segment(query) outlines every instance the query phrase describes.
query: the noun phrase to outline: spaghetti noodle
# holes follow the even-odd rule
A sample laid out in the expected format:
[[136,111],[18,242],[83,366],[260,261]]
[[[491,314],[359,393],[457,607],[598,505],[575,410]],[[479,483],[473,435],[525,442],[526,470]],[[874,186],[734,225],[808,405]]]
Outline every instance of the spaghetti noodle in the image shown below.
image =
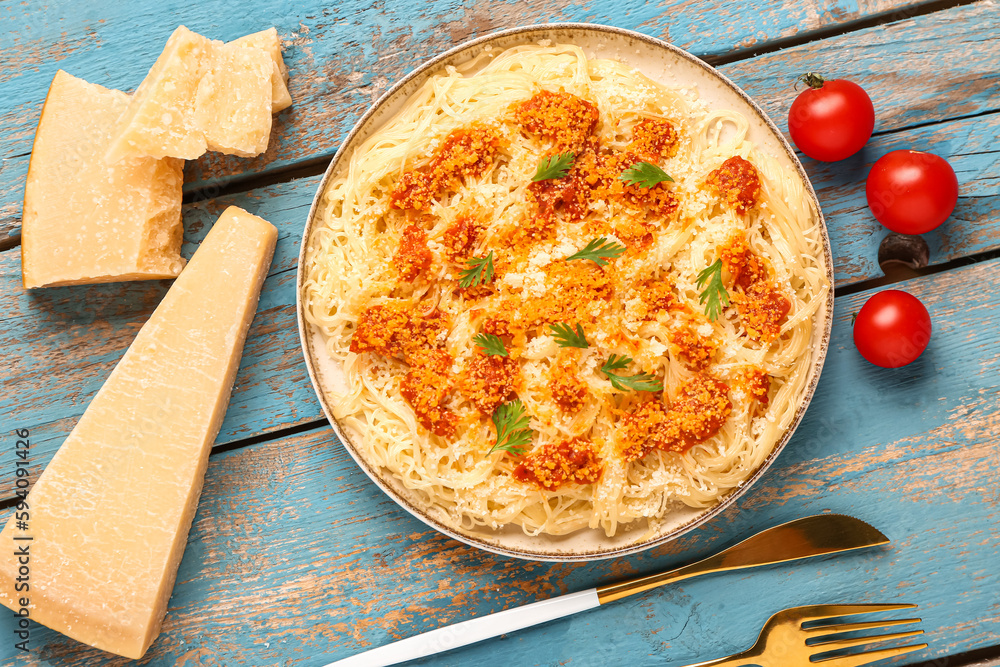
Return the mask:
[[[399,113],[355,150],[327,186],[306,254],[305,316],[323,332],[328,354],[345,368],[347,391],[330,399],[338,422],[352,433],[367,462],[392,473],[444,521],[458,529],[519,525],[527,534],[565,534],[590,526],[611,535],[643,518],[650,530],[678,502],[699,508],[713,504],[758,469],[793,420],[807,384],[816,312],[828,292],[820,223],[800,178],[747,140],[748,120],[733,111],[708,110],[689,92],[666,88],[617,61],[589,59],[575,45],[518,46],[428,79]],[[524,406],[524,446],[497,449],[505,416]],[[714,276],[718,315],[706,314],[706,278]],[[654,175],[652,182],[628,174],[636,169]]]

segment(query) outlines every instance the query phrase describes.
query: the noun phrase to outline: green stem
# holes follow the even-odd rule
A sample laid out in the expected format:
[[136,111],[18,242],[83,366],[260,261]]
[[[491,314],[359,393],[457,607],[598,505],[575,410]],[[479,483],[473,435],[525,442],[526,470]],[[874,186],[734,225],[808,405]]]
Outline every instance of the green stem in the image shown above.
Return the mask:
[[814,89],[819,89],[824,85],[825,79],[820,75],[813,73],[807,73],[800,79],[805,83]]

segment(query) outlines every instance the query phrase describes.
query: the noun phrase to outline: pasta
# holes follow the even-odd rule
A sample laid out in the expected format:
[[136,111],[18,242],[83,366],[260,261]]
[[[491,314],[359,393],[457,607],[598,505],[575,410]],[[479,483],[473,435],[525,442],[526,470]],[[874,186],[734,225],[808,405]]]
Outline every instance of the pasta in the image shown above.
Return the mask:
[[590,59],[572,44],[522,46],[488,55],[430,78],[388,122],[354,151],[327,185],[306,251],[304,316],[323,333],[327,353],[345,368],[346,390],[329,398],[336,417],[371,465],[391,472],[446,524],[465,530],[519,525],[527,534],[561,535],[589,527],[612,535],[626,527],[651,530],[679,503],[702,508],[716,503],[760,467],[794,419],[807,385],[817,311],[829,291],[820,222],[801,179],[749,141],[747,119],[733,111],[707,109],[691,92],[666,88],[616,60]]

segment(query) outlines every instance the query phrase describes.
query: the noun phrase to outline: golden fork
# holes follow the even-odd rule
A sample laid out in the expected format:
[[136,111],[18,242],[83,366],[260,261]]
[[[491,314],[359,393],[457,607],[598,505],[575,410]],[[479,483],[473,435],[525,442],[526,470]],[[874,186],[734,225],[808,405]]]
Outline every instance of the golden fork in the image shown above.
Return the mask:
[[[766,667],[792,667],[816,665],[823,667],[857,667],[925,648],[928,644],[919,644],[866,651],[811,661],[812,657],[825,653],[923,634],[920,629],[882,635],[841,639],[831,636],[841,634],[920,622],[920,618],[910,619],[828,624],[803,628],[804,624],[834,618],[904,609],[914,609],[917,605],[901,604],[858,604],[854,605],[820,605],[796,607],[778,612],[768,619],[754,645],[746,651],[724,658],[690,665],[686,667],[734,667],[750,664]],[[806,641],[817,638],[822,639],[808,645]]]
[[330,664],[325,667],[382,667],[446,651],[581,612],[666,585],[708,574],[745,569],[888,544],[888,538],[869,524],[845,515],[825,514],[802,518],[764,530],[714,555],[675,569],[611,584],[607,584],[448,625],[363,652]]

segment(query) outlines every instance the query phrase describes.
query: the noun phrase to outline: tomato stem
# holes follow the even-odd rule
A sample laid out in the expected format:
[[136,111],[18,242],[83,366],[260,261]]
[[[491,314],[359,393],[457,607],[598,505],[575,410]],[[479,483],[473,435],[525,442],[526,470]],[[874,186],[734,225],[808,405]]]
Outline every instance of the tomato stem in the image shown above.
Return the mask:
[[820,75],[810,72],[801,77],[801,80],[812,88],[817,89],[821,88],[825,83],[825,79]]

